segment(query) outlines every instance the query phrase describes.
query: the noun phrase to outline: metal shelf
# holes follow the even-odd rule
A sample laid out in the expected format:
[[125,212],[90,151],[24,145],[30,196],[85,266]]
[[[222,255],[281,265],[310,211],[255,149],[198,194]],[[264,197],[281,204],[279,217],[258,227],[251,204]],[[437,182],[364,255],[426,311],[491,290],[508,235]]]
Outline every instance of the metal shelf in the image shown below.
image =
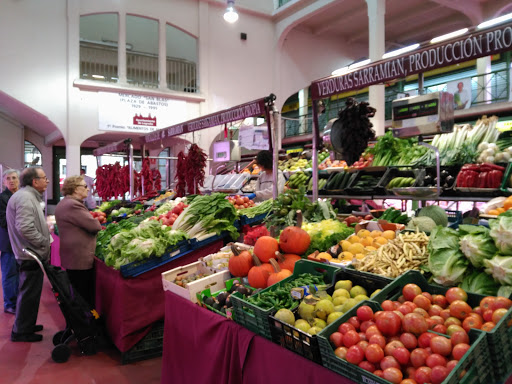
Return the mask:
[[333,198],[340,199],[369,200],[405,200],[428,201],[442,201],[465,202],[485,202],[489,201],[495,197],[453,197],[445,196],[434,198],[421,199],[416,197],[408,196],[395,196],[397,195],[380,196],[376,195],[372,196],[366,196],[344,195],[319,195],[318,198]]

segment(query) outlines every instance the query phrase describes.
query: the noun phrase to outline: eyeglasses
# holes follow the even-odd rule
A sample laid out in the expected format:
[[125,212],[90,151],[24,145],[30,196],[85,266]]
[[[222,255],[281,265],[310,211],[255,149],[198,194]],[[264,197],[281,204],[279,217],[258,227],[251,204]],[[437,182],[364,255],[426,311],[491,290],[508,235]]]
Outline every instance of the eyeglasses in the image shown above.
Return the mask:
[[46,181],[50,181],[49,180],[46,176],[42,177],[34,177],[37,179],[42,179]]
[[83,187],[87,189],[89,187],[85,184],[81,184],[77,185]]

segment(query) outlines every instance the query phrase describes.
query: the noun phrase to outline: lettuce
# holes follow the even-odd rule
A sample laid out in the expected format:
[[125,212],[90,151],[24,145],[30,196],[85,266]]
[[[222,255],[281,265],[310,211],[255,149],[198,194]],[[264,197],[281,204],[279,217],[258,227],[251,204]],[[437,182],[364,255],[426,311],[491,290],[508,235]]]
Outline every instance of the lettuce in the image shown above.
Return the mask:
[[354,233],[354,229],[346,226],[346,224],[334,219],[329,219],[314,223],[307,223],[302,225],[302,228],[310,235],[311,241],[310,245],[306,253],[308,255],[318,250],[321,252],[326,251],[331,247],[339,243],[340,241],[345,239]]
[[508,285],[503,285],[498,289],[497,296],[500,296],[508,298],[512,295],[512,286]]
[[489,234],[490,230],[483,226],[465,225],[459,225],[460,243],[460,248],[462,252],[468,259],[474,267],[479,268],[483,267],[483,260],[492,258],[498,251],[493,240]]
[[469,261],[459,249],[459,238],[456,231],[450,228],[438,226],[431,233],[428,248],[429,254],[428,265],[435,281],[439,284],[447,286],[452,286],[461,282],[469,264]]
[[499,286],[490,275],[482,271],[474,271],[469,274],[465,276],[460,286],[460,287],[466,291],[475,293],[487,296],[496,296]]
[[503,285],[512,285],[512,256],[495,255],[491,260],[484,259],[485,272],[493,276],[494,279],[499,283]]
[[512,217],[505,214],[501,214],[503,215],[499,215],[497,219],[489,221],[490,231],[490,236],[494,239],[495,243],[501,254],[506,255],[512,255],[512,238],[511,234],[512,230]]

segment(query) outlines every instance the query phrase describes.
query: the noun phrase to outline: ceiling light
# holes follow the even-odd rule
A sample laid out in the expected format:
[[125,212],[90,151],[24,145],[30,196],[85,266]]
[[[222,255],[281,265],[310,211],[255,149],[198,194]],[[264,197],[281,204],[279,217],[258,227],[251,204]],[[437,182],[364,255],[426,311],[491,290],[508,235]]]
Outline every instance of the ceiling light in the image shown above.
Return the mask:
[[333,71],[331,74],[334,76],[338,76],[345,73],[350,69],[348,68],[350,67],[347,66],[343,67]]
[[105,79],[105,77],[101,75],[97,75],[93,74],[92,77],[98,79]]
[[464,28],[459,30],[446,34],[433,38],[430,42],[431,43],[436,43],[450,39],[464,34],[468,31],[468,28]]
[[417,43],[412,45],[392,51],[386,53],[381,57],[384,59],[391,57],[397,56],[403,53],[405,53],[414,50],[419,47],[420,44]]
[[234,8],[234,0],[228,0],[227,3],[228,6],[225,13],[224,14],[224,20],[229,23],[234,23],[238,20],[239,16],[235,9]]
[[366,65],[370,63],[372,61],[369,59],[365,59],[367,60],[364,60],[354,63],[350,65],[349,65],[348,69],[350,70]]
[[489,27],[512,19],[512,13],[509,13],[493,19],[483,22],[477,26],[477,29],[481,29]]

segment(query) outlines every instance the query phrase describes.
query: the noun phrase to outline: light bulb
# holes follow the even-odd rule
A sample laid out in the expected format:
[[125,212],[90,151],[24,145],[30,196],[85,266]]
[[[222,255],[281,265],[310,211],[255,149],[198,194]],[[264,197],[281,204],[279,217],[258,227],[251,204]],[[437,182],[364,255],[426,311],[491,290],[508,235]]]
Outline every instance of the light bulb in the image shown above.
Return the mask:
[[239,18],[238,14],[233,7],[233,6],[230,5],[226,10],[225,14],[224,15],[224,20],[229,23],[235,23],[238,19]]

